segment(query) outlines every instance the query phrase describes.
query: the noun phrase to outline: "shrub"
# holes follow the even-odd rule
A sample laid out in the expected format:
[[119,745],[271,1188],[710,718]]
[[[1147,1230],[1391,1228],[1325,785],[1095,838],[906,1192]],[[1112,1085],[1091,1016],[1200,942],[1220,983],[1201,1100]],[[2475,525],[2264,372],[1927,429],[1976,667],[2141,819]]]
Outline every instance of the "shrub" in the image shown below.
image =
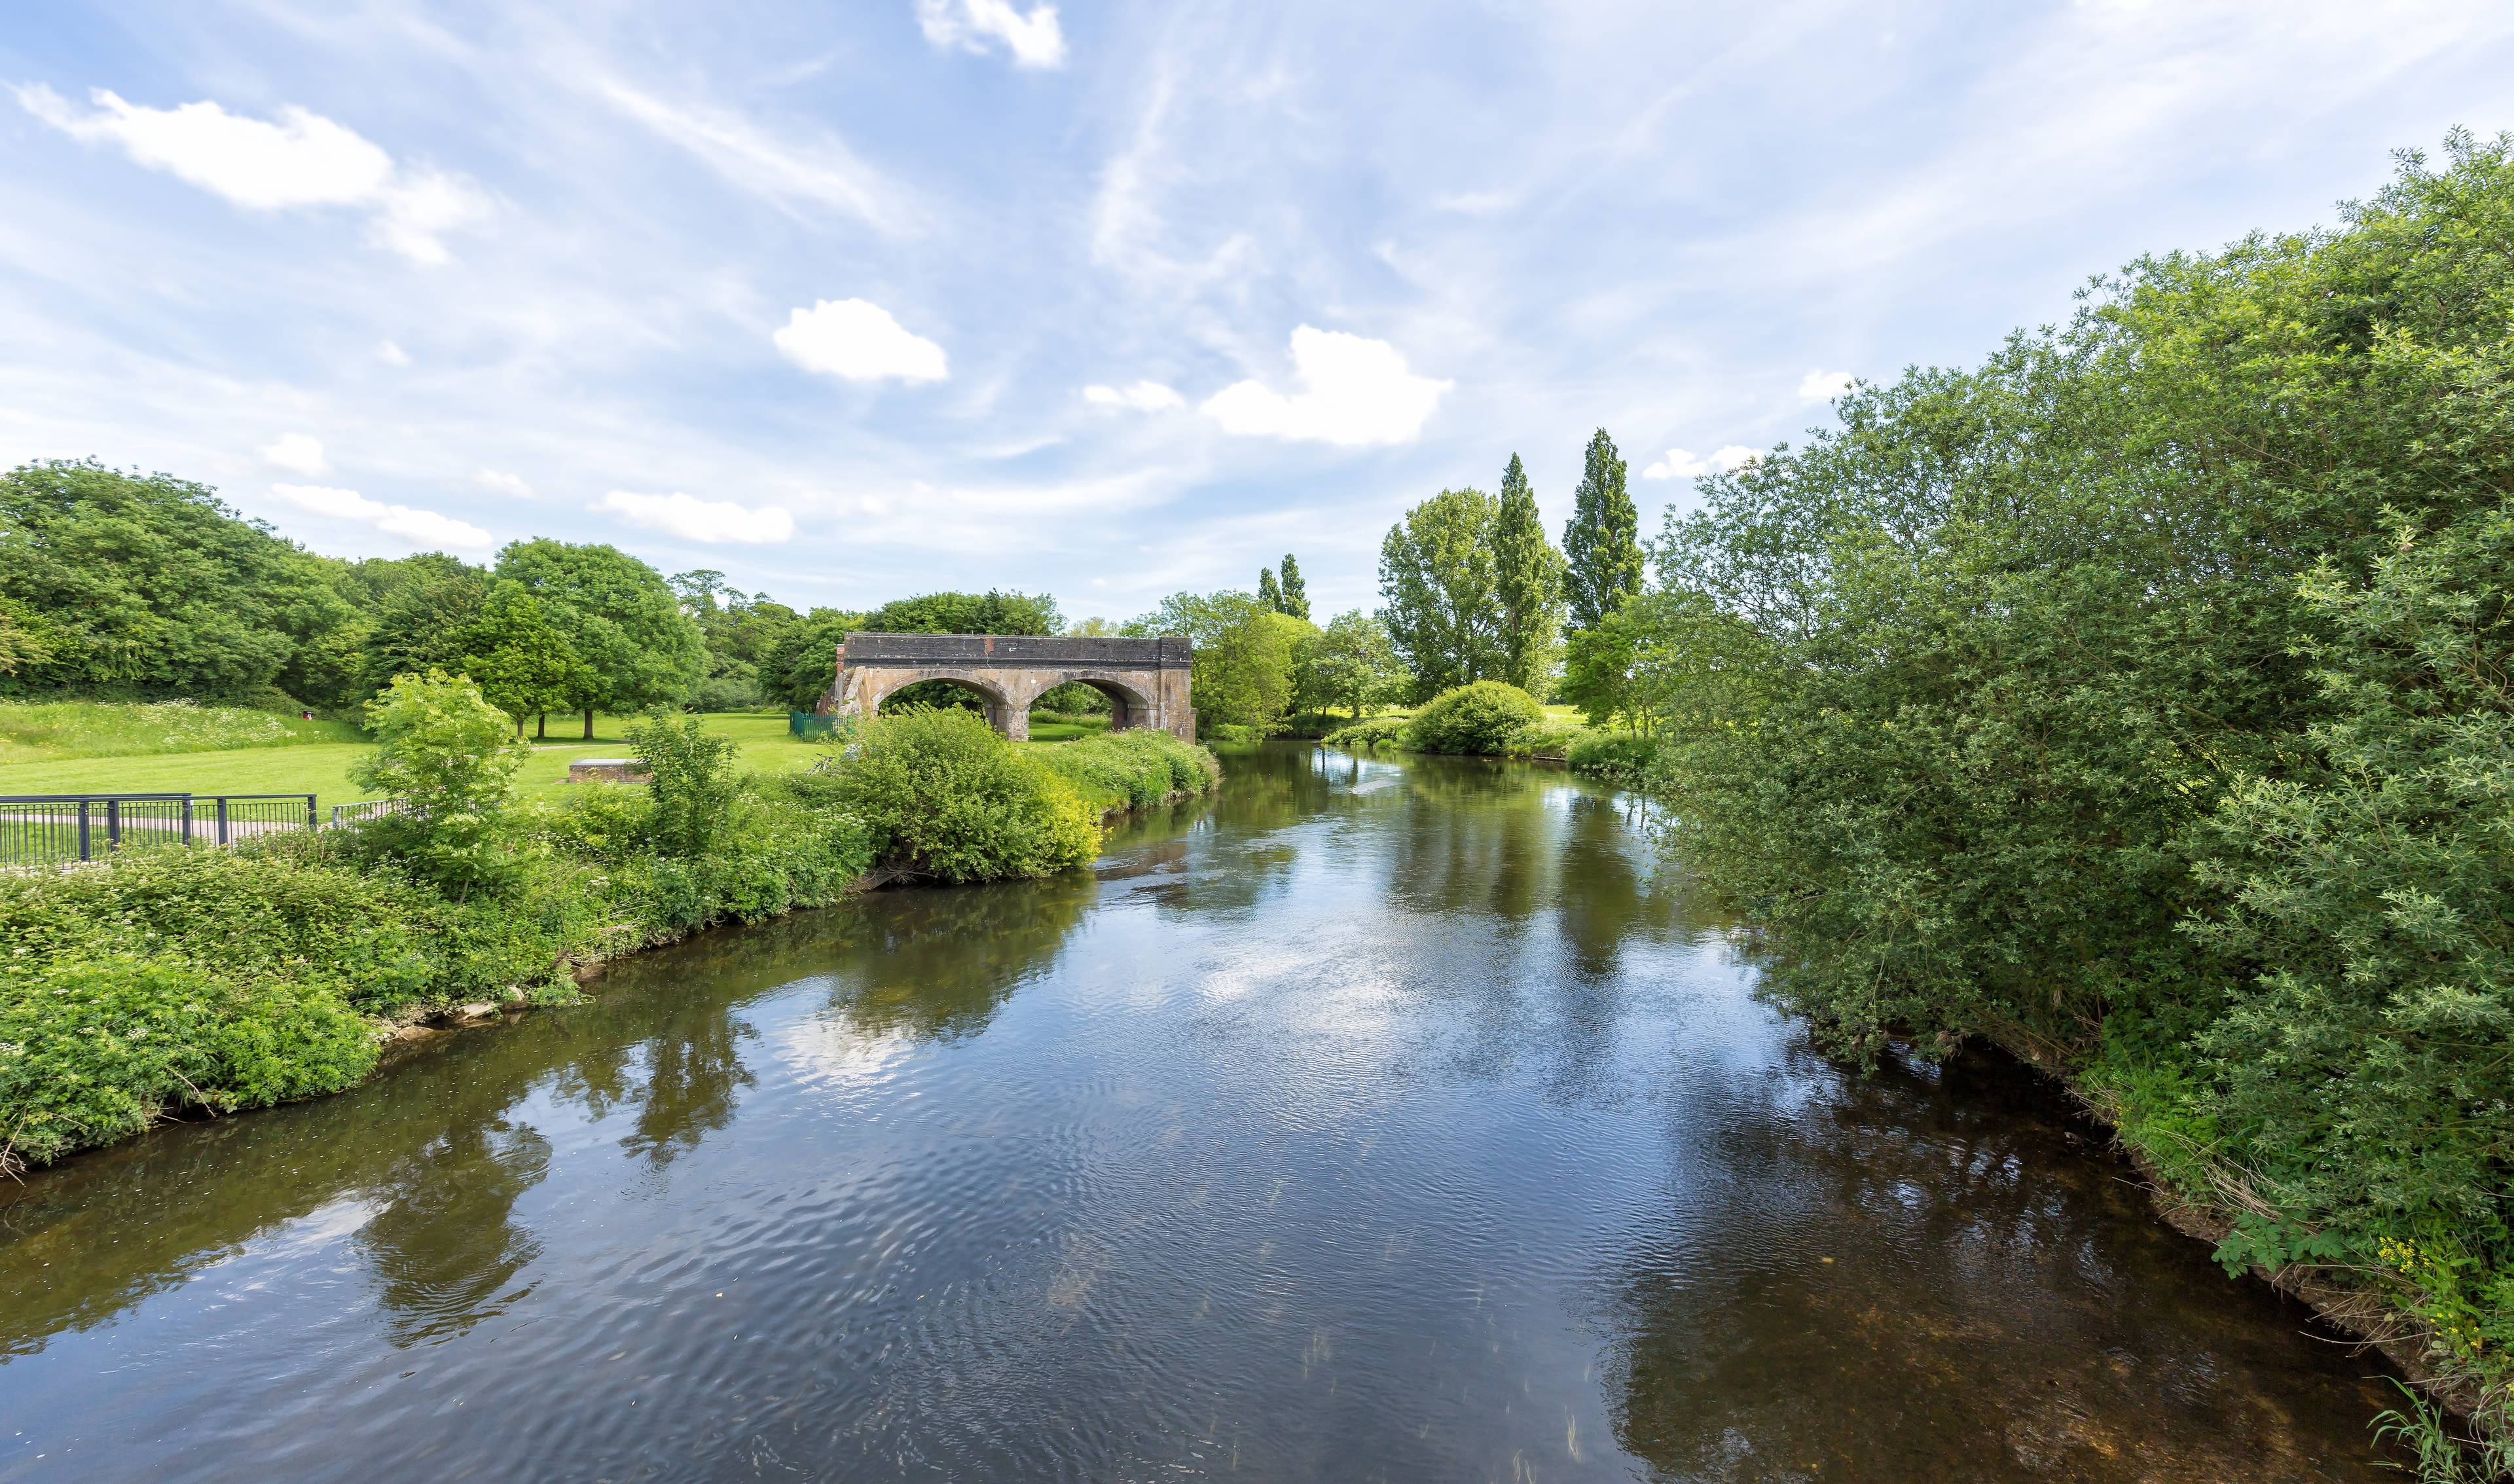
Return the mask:
[[692,689],[687,702],[688,710],[704,713],[750,712],[768,708],[768,701],[755,681],[746,677],[718,676],[700,680]]
[[1208,791],[1220,781],[1220,764],[1208,750],[1161,732],[1140,729],[1100,735],[1038,750],[1037,760],[1075,784],[1087,798],[1106,807],[1150,808],[1176,794],[1196,795]]
[[1543,706],[1524,691],[1501,682],[1488,680],[1470,683],[1438,696],[1415,714],[1410,727],[1411,744],[1428,752],[1490,755],[1511,752],[1525,735],[1544,724]]
[[14,965],[36,965],[127,952],[177,960],[243,982],[284,978],[330,986],[354,1007],[379,1014],[426,996],[439,970],[441,898],[391,871],[363,872],[323,857],[320,842],[300,835],[246,849],[145,852],[117,857],[110,863],[68,871],[0,875],[0,953]]
[[1587,734],[1585,728],[1549,721],[1521,735],[1505,751],[1515,757],[1540,756],[1550,758],[1566,758],[1570,747]]
[[1409,745],[1411,717],[1391,715],[1372,718],[1347,726],[1329,734],[1324,740],[1327,745],[1365,750],[1383,747],[1402,748]]
[[378,1044],[365,1023],[326,988],[283,980],[246,985],[177,961],[120,954],[64,959],[12,979],[0,997],[0,1170],[56,1159],[63,1153],[136,1133],[180,1107],[223,1112],[338,1090],[363,1077],[377,1060]]
[[514,775],[528,753],[524,743],[509,735],[508,717],[487,702],[470,681],[432,669],[425,675],[400,674],[366,707],[370,726],[379,739],[376,750],[352,763],[348,775],[358,785],[385,793],[403,807],[399,812],[378,818],[364,827],[370,842],[383,853],[404,859],[425,874],[459,888],[495,882],[507,864],[494,846],[495,813],[510,796]]
[[741,783],[734,771],[740,748],[736,740],[708,732],[697,718],[650,716],[631,723],[624,732],[635,755],[646,764],[651,804],[650,824],[655,847],[666,854],[687,857],[707,853],[722,830]]
[[1246,745],[1262,742],[1267,733],[1259,727],[1226,722],[1215,722],[1204,726],[1201,730],[1207,740],[1224,744]]
[[1635,733],[1591,731],[1571,741],[1566,757],[1571,770],[1624,787],[1641,787],[1657,756],[1657,743]]
[[1040,876],[1084,862],[1097,854],[1098,830],[1093,812],[1072,784],[993,732],[979,713],[913,708],[878,717],[865,727],[834,775],[833,797],[873,828],[888,863],[916,873],[955,882]]

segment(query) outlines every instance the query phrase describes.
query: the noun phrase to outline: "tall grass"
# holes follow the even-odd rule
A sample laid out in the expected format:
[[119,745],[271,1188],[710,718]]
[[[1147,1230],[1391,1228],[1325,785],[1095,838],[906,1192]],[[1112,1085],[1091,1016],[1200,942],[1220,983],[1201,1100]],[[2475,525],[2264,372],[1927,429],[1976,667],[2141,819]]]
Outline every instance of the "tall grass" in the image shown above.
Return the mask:
[[302,743],[363,741],[362,733],[349,722],[308,720],[272,711],[194,703],[182,701],[138,703],[84,701],[47,702],[0,701],[0,764],[92,757],[101,758],[287,746]]

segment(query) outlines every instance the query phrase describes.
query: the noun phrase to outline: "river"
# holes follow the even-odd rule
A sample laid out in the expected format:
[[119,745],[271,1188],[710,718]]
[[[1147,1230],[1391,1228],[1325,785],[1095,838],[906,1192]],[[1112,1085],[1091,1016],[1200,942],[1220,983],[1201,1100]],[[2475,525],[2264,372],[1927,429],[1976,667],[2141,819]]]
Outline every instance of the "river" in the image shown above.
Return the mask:
[[1560,773],[1457,760],[1380,761],[1281,744],[1237,755],[1218,802],[1131,823],[1090,873],[1002,887],[897,891],[644,956],[599,981],[591,1003],[447,1038],[344,1097],[171,1130],[0,1187],[0,1480],[2373,1480],[2365,1420],[2389,1397],[2376,1369],[2152,1219],[2124,1167],[2031,1075],[1990,1059],[1852,1075],[1815,1055],[1636,833],[1631,801]]

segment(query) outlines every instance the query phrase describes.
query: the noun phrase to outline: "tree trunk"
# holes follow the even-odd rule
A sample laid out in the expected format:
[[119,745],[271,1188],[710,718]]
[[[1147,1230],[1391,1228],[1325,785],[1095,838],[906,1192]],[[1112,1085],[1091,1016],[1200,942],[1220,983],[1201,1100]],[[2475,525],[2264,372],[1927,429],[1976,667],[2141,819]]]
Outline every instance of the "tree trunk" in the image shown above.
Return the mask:
[[594,714],[592,709],[588,707],[584,710],[584,724],[583,737],[585,741],[592,741],[594,737],[593,722]]
[[536,713],[536,742],[547,741],[547,713]]

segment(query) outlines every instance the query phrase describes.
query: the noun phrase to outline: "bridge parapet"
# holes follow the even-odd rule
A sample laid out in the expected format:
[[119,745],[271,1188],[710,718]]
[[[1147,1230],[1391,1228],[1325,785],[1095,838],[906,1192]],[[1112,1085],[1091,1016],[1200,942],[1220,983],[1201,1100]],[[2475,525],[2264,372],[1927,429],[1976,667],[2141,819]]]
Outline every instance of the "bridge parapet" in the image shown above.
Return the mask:
[[1066,683],[1081,683],[1099,690],[1113,702],[1112,729],[1151,726],[1192,741],[1196,732],[1190,686],[1193,650],[1187,638],[911,634],[850,632],[834,653],[833,683],[819,708],[826,714],[872,716],[884,698],[905,686],[928,680],[950,680],[984,697],[991,724],[1014,740],[1027,739],[1029,707],[1044,693]]

